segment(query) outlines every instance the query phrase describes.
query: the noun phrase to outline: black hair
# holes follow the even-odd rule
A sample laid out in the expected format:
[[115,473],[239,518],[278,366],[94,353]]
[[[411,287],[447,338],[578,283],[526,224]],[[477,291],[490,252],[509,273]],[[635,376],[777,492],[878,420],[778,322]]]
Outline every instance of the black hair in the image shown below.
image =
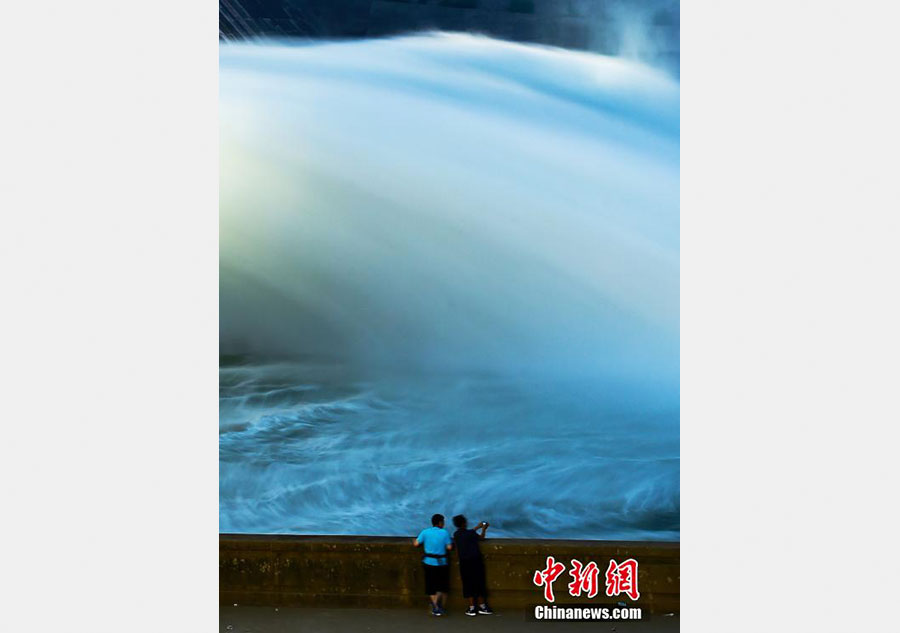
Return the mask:
[[467,520],[464,515],[460,514],[453,517],[452,521],[455,527],[462,529],[467,526]]
[[440,524],[444,522],[444,516],[441,514],[434,514],[431,519],[432,526],[437,526]]

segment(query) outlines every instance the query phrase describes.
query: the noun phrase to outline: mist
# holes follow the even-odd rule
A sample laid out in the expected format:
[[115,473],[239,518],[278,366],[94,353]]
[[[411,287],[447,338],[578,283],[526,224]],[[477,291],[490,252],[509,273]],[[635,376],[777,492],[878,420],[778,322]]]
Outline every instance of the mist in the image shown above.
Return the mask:
[[365,367],[467,368],[565,370],[678,378],[678,231],[679,89],[676,81],[661,71],[624,59],[458,34],[428,34],[391,39],[319,44],[229,44],[221,46],[220,103],[221,139],[221,339],[223,352],[335,357]]

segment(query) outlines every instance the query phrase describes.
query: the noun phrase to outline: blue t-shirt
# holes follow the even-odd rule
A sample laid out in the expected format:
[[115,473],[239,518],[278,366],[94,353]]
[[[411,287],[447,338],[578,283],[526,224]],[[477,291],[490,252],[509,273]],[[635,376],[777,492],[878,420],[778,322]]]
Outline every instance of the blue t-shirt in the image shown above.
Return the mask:
[[[448,532],[444,529],[436,527],[432,527],[422,530],[417,539],[424,547],[424,553],[431,554],[446,555],[448,545],[452,544],[451,538]],[[445,555],[438,558],[427,556],[423,560],[424,564],[434,566],[441,566],[449,564]]]

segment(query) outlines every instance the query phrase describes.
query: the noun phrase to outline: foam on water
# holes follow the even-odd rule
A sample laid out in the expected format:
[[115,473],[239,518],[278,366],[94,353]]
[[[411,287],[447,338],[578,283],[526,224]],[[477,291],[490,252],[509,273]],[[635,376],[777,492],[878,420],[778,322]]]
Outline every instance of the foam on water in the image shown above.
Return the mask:
[[410,534],[435,511],[489,518],[499,535],[598,538],[678,538],[678,216],[679,92],[677,81],[651,68],[609,57],[462,35],[435,34],[384,40],[309,44],[225,44],[220,53],[221,189],[221,338],[224,351],[256,355],[221,369],[220,528],[224,531]]

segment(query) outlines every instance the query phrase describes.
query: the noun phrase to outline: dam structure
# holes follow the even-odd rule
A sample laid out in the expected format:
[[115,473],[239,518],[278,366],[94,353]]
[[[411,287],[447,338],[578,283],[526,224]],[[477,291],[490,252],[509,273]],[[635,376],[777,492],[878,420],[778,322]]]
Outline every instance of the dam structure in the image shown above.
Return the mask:
[[[434,512],[490,520],[491,532],[482,544],[489,601],[499,615],[474,623],[498,633],[521,630],[555,581],[556,605],[636,610],[641,621],[627,624],[633,632],[678,630],[680,615],[679,370],[679,25],[677,1],[478,0],[223,0],[220,4],[220,241],[219,578],[220,630],[419,631],[426,607],[421,551],[411,543]],[[450,555],[448,616],[466,621],[457,557]],[[610,570],[631,563],[633,593],[610,592]],[[572,591],[571,579],[593,562],[594,590]]]
[[[325,536],[221,534],[219,548],[220,603],[224,606],[332,608],[347,607],[378,609],[421,609],[425,604],[420,548],[413,548],[410,538],[363,536]],[[647,619],[680,612],[680,545],[676,542],[644,542],[530,539],[488,539],[480,546],[485,558],[488,598],[492,605],[509,613],[525,613],[538,604],[547,604],[541,587],[534,583],[534,573],[543,568],[549,555],[566,565],[573,559],[602,566],[601,577],[610,559],[620,561],[630,558],[638,560],[637,599],[622,595],[611,598],[604,594],[604,578],[599,578],[599,595],[591,596],[586,592],[574,597],[567,589],[571,574],[560,575],[555,583],[555,603],[589,606],[617,604],[641,608]],[[450,610],[462,611],[468,601],[461,595],[457,557],[453,553],[450,558],[450,591],[447,605]]]
[[220,0],[220,39],[245,39],[257,37],[335,39],[383,37],[425,31],[471,32],[505,40],[540,44],[634,58],[677,74],[680,60],[680,12],[677,0]]
[[[219,89],[220,158],[219,237],[219,574],[221,630],[417,630],[425,601],[421,553],[411,542],[435,512],[491,522],[483,547],[490,603],[501,612],[494,631],[515,630],[545,594],[535,579],[555,559],[568,571],[555,581],[560,604],[638,608],[651,617],[634,631],[677,629],[680,593],[679,184],[680,130],[678,3],[669,1],[223,0],[220,4]],[[638,596],[570,594],[571,570],[595,562],[602,593],[609,568],[632,561]],[[464,608],[455,557],[451,557],[449,610]]]

